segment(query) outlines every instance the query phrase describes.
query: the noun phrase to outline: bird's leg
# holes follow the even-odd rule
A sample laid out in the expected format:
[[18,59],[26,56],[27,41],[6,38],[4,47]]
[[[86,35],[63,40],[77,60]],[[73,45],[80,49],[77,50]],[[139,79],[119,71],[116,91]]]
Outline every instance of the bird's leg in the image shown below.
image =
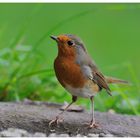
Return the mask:
[[78,96],[72,96],[72,102],[67,106],[66,107],[63,111],[58,114],[55,119],[49,122],[49,126],[50,126],[54,123],[58,124],[60,119],[60,116],[72,105],[75,101],[76,103],[77,97]]
[[91,104],[92,114],[92,118],[90,123],[89,128],[95,128],[100,126],[95,122],[94,109],[94,96],[93,96],[91,97],[90,98]]

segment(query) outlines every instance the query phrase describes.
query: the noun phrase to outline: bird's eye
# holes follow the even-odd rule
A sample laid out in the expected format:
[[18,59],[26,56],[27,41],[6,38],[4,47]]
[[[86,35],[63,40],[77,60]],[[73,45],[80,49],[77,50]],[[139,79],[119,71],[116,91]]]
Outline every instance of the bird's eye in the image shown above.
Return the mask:
[[74,44],[72,41],[68,41],[67,43],[70,47],[71,46]]

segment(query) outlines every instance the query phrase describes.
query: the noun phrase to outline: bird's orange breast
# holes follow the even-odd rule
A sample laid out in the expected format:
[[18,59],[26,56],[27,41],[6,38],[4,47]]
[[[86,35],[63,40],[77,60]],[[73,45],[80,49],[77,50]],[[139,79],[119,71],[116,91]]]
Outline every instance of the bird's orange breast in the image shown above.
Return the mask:
[[58,80],[62,85],[64,88],[67,85],[69,85],[75,88],[79,88],[83,87],[86,81],[85,77],[83,75],[79,65],[77,65],[74,61],[74,60],[66,58],[61,57],[57,57],[55,60],[54,65],[55,72]]

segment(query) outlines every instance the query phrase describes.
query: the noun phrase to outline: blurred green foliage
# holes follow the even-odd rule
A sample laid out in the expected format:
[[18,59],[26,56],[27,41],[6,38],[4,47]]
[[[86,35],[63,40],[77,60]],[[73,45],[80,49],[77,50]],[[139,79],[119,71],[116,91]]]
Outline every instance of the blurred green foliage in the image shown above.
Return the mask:
[[[121,85],[111,85],[113,97],[109,97],[103,90],[95,99],[95,110],[106,111],[112,109],[119,113],[135,114],[140,115],[140,104],[139,106],[140,98],[140,67],[139,63],[140,59],[140,38],[139,40],[140,32],[140,4],[0,4],[0,101],[19,101],[25,98],[33,100],[37,100],[63,103],[65,101],[69,102],[71,100],[71,96],[63,89],[57,81],[53,69],[53,62],[57,54],[57,50],[56,43],[49,38],[50,35],[57,35],[67,33],[75,34],[81,37],[85,43],[90,54],[97,64],[100,69],[104,74],[116,77],[130,81],[132,84],[131,86]],[[77,103],[87,107],[89,107],[90,103],[88,99],[80,99]]]

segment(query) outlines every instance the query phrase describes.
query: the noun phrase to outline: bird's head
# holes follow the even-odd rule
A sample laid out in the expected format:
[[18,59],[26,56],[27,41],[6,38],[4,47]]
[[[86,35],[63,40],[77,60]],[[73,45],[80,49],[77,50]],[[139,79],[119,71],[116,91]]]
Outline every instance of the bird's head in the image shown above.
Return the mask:
[[75,57],[78,52],[79,54],[81,50],[85,52],[86,52],[86,50],[83,43],[80,38],[74,35],[66,34],[67,35],[52,36],[50,36],[51,38],[57,42],[58,46],[58,53],[59,55],[68,56]]

